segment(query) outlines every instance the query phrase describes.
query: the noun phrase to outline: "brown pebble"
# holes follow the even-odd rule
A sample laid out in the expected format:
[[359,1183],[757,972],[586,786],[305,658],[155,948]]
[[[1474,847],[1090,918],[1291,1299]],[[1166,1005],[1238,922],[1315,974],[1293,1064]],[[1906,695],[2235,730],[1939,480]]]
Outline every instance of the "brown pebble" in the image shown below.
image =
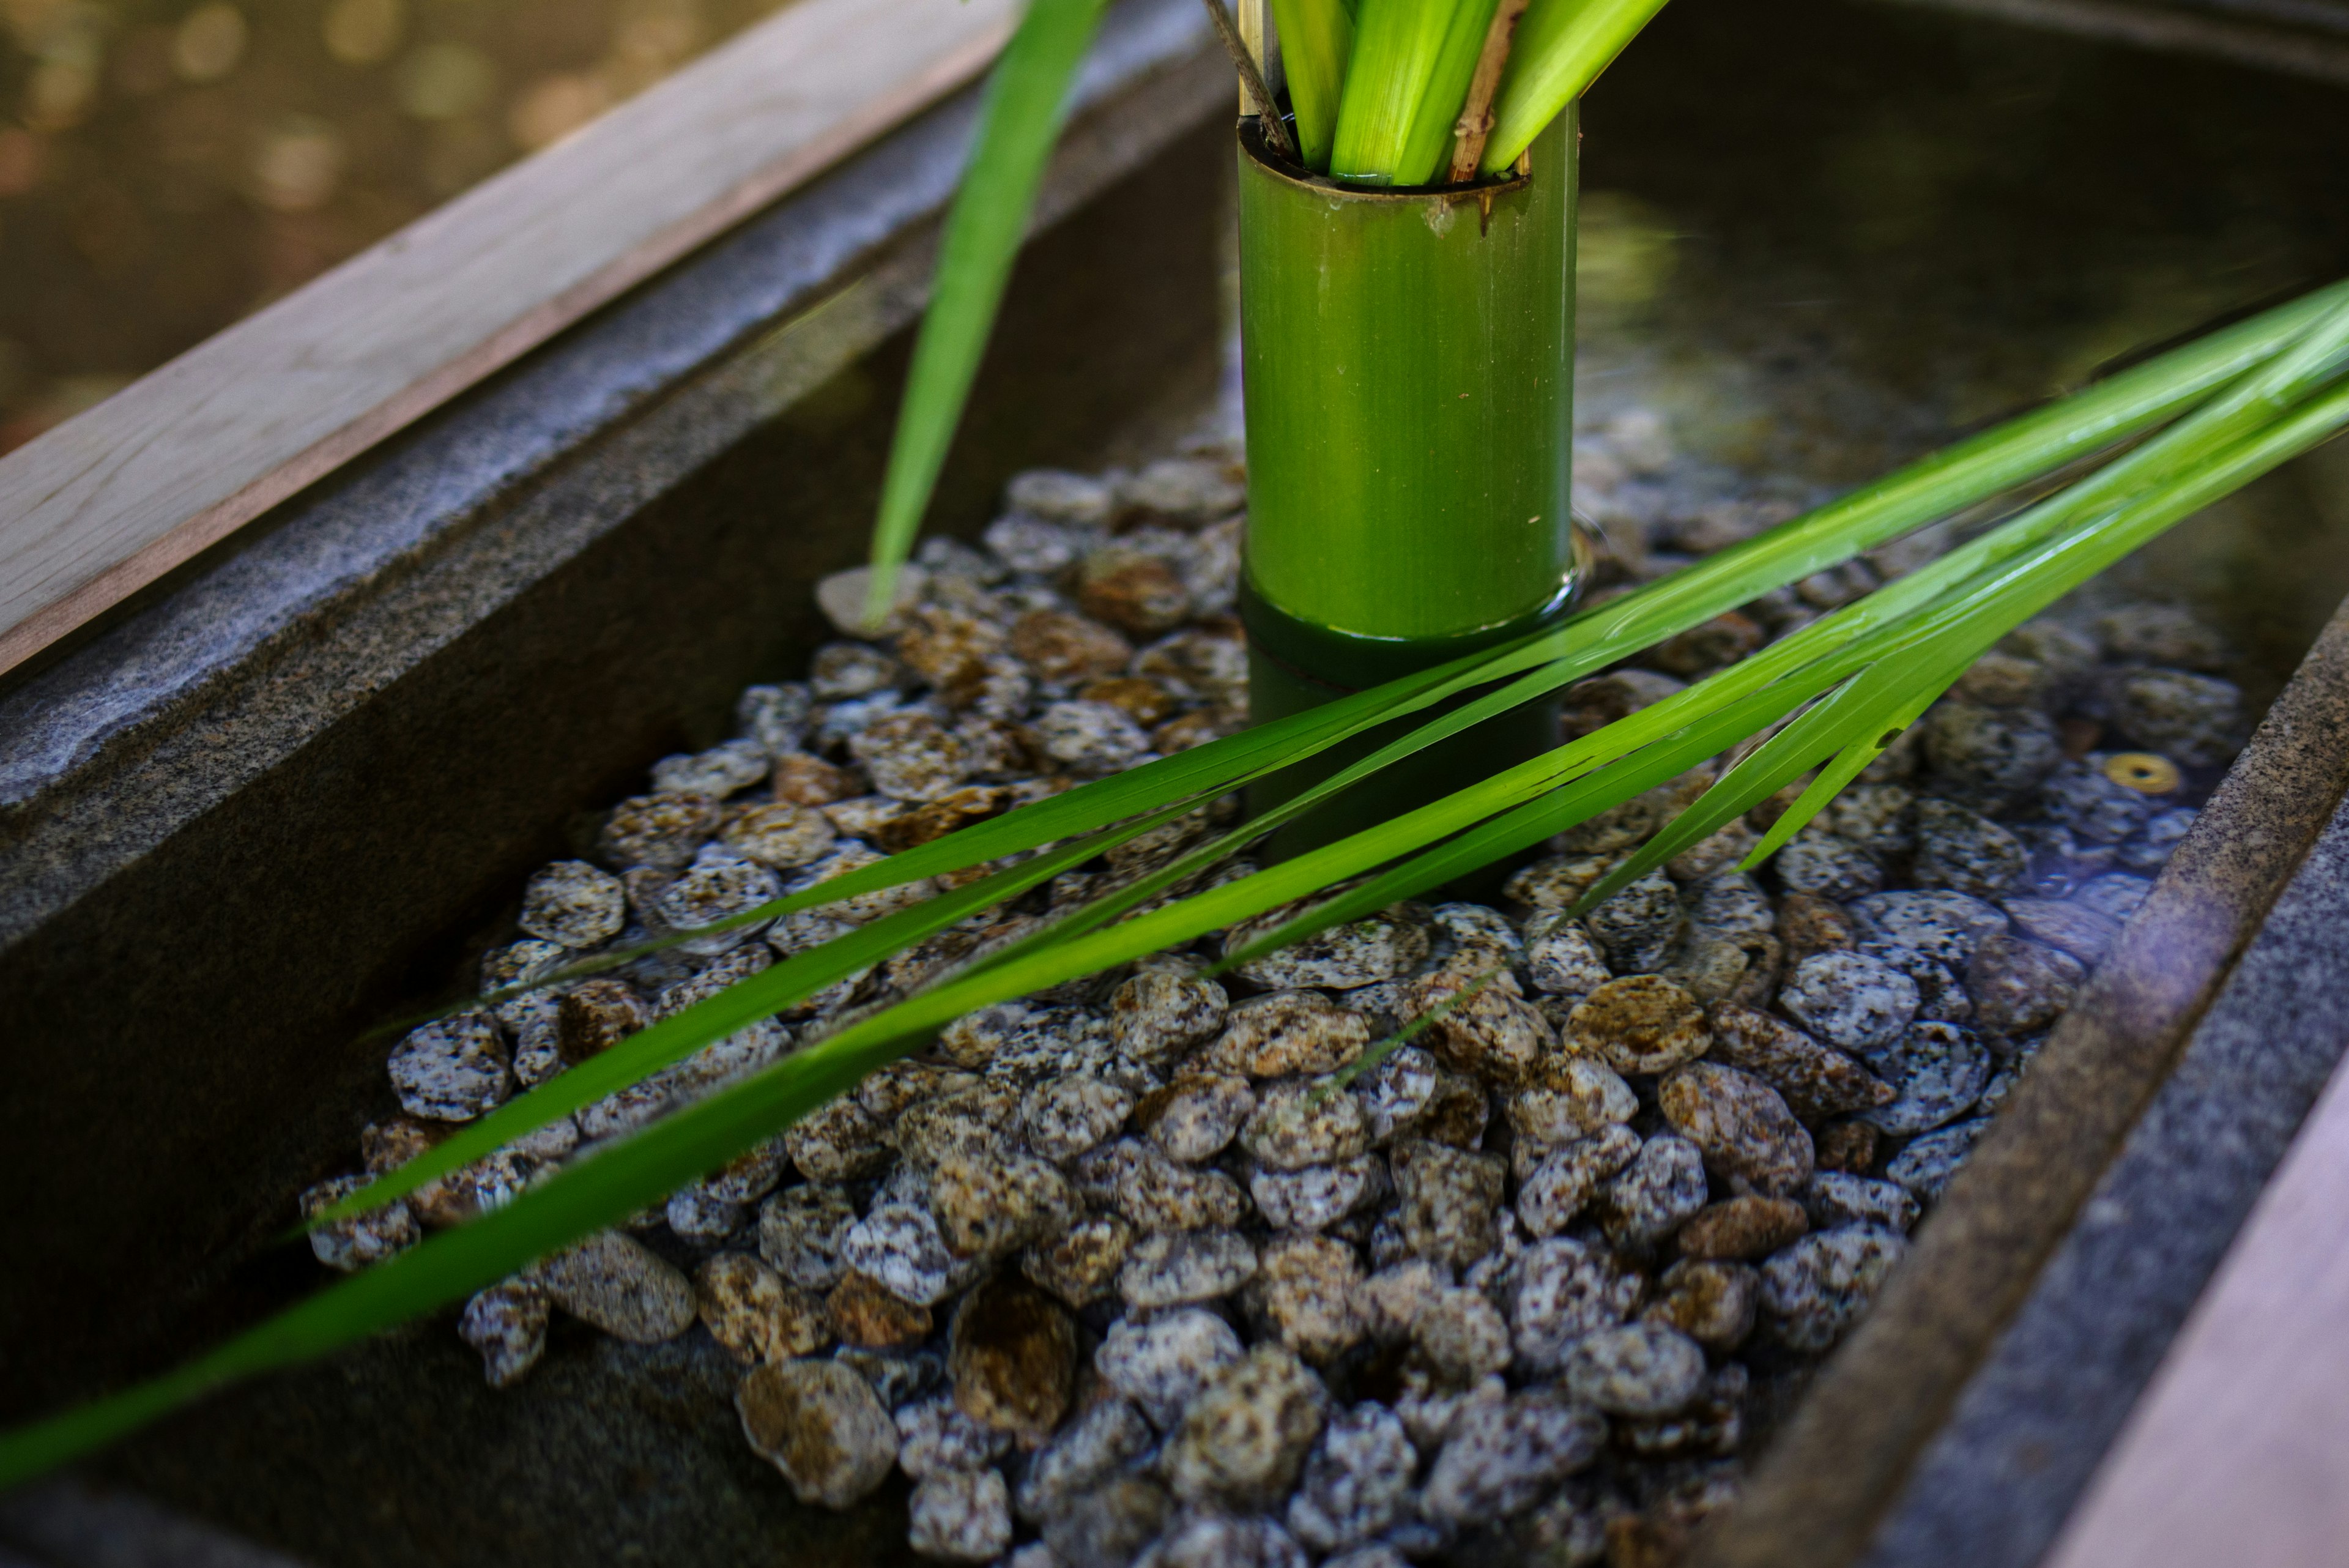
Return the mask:
[[562,997],[558,1013],[558,1050],[565,1061],[576,1064],[608,1049],[625,1037],[646,1027],[650,1020],[643,1002],[625,982],[609,979],[590,979]]
[[1743,1195],[1702,1208],[1680,1229],[1676,1239],[1682,1257],[1710,1260],[1748,1260],[1766,1256],[1807,1233],[1809,1220],[1800,1204],[1791,1199],[1754,1195]]
[[968,786],[895,815],[877,828],[873,840],[885,853],[895,854],[933,841],[968,825],[992,817],[1009,808],[1012,803],[1009,790],[993,786]]
[[1138,723],[1146,727],[1160,724],[1175,713],[1180,704],[1171,692],[1160,682],[1141,677],[1122,677],[1091,682],[1078,692],[1081,701],[1106,702],[1123,710]]
[[1180,575],[1167,562],[1156,556],[1114,546],[1093,553],[1083,564],[1075,595],[1081,608],[1089,615],[1133,637],[1149,638],[1173,629],[1187,616],[1192,604]]
[[854,773],[805,753],[792,753],[778,759],[773,767],[773,791],[776,800],[803,806],[815,807],[850,799],[864,792]]
[[1876,1165],[1881,1136],[1874,1125],[1858,1121],[1834,1122],[1820,1129],[1816,1137],[1816,1168],[1860,1175],[1868,1173]]
[[1657,975],[1637,975],[1611,981],[1590,993],[1568,1017],[1568,1048],[1602,1059],[1620,1073],[1660,1075],[1703,1054],[1712,1041],[1704,1018],[1694,998],[1682,988]]
[[700,1318],[721,1347],[739,1362],[781,1361],[812,1353],[823,1345],[827,1336],[825,1308],[813,1294],[784,1282],[775,1271],[754,1254],[723,1251],[705,1261],[694,1276]]
[[1857,932],[1850,917],[1839,905],[1813,894],[1789,893],[1780,901],[1776,933],[1783,947],[1783,964],[1789,972],[1806,959],[1820,951],[1857,949]]
[[1078,1350],[1078,1326],[1066,1310],[1041,1290],[1014,1273],[999,1273],[968,1293],[954,1318],[948,1367],[957,1407],[983,1426],[1037,1441],[1049,1436],[1067,1411],[1074,1393]]
[[1890,1103],[1897,1093],[1847,1054],[1821,1044],[1789,1023],[1751,1008],[1723,1002],[1707,1011],[1713,1035],[1710,1059],[1759,1076],[1775,1087],[1798,1118],[1809,1124]]
[[915,1345],[927,1338],[934,1324],[928,1308],[907,1303],[863,1272],[851,1271],[834,1286],[825,1300],[825,1312],[834,1332],[843,1343],[861,1348],[884,1349]]
[[748,1375],[736,1392],[736,1404],[744,1434],[752,1448],[780,1469],[802,1502],[845,1510],[870,1493],[886,1479],[894,1466],[898,1448],[897,1430],[869,1382],[848,1366],[833,1360],[810,1359],[760,1366]]
[[1122,673],[1133,655],[1133,648],[1121,635],[1096,621],[1064,611],[1040,610],[1025,615],[1011,629],[1009,642],[1012,652],[1029,664],[1043,680],[1054,681],[1074,681]]

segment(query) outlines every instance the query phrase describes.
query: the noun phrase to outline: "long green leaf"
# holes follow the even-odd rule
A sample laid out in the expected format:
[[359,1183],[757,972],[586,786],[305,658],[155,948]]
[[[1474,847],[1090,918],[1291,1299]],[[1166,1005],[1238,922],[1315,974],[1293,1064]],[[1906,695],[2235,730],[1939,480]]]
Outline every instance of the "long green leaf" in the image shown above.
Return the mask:
[[1499,0],[1461,0],[1453,12],[1425,87],[1414,109],[1393,177],[1398,184],[1414,186],[1433,183],[1447,171],[1454,130]]
[[1601,72],[1661,8],[1665,0],[1532,0],[1519,30],[1495,103],[1496,124],[1487,144],[1480,171],[1489,175],[1506,170]]
[[1470,7],[1491,11],[1485,0],[1361,0],[1357,27],[1332,143],[1330,170],[1333,179],[1384,186],[1396,182],[1413,125],[1457,12]]
[[1353,18],[1342,0],[1271,0],[1300,150],[1308,169],[1327,171],[1353,37]]
[[983,101],[974,153],[946,225],[931,301],[917,340],[874,534],[868,622],[879,626],[894,603],[895,584],[929,503],[975,377],[1067,107],[1070,88],[1102,9],[1103,0],[1034,0],[991,75]]

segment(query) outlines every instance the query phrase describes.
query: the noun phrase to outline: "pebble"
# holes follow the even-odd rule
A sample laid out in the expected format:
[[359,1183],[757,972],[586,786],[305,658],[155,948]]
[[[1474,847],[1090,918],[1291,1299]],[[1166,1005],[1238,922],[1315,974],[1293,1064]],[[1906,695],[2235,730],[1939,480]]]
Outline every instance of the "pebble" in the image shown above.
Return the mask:
[[1121,1087],[1090,1076],[1076,1075],[1045,1081],[1029,1093],[1021,1107],[1021,1124],[1030,1147],[1045,1160],[1061,1161],[1075,1158],[1112,1137],[1124,1124],[1135,1103],[1134,1096]]
[[1817,1168],[1865,1173],[1875,1167],[1883,1135],[1873,1126],[1864,1121],[1847,1119],[1832,1122],[1819,1130],[1815,1138],[1815,1163]]
[[1851,1224],[1867,1224],[1902,1234],[1913,1228],[1921,1212],[1917,1199],[1897,1181],[1869,1179],[1842,1172],[1821,1172],[1816,1176],[1803,1195],[1803,1206],[1812,1225],[1823,1231]]
[[1256,1250],[1244,1236],[1225,1229],[1145,1235],[1133,1244],[1117,1279],[1120,1295],[1130,1306],[1145,1308],[1191,1304],[1229,1294],[1247,1283],[1257,1271]]
[[460,1317],[459,1333],[482,1357],[484,1377],[490,1386],[502,1389],[513,1386],[534,1366],[543,1353],[551,1303],[543,1291],[529,1283],[509,1281],[470,1297]]
[[1120,1052],[1148,1065],[1163,1066],[1222,1033],[1229,1009],[1227,994],[1220,984],[1201,977],[1164,971],[1145,971],[1123,981],[1112,997],[1109,1011],[1113,1036]]
[[957,1406],[978,1424],[1029,1442],[1041,1441],[1057,1428],[1073,1398],[1079,1350],[1077,1323],[1058,1302],[1017,1274],[999,1273],[971,1290],[963,1299],[952,1322],[948,1365]]
[[1889,1102],[1895,1092],[1847,1054],[1823,1045],[1789,1023],[1751,1008],[1722,1002],[1708,1009],[1707,1016],[1713,1039],[1709,1059],[1754,1075],[1774,1087],[1798,1120],[1814,1125],[1839,1115],[1867,1109]]
[[977,1157],[951,1156],[938,1162],[932,1175],[931,1211],[949,1249],[961,1258],[991,1258],[1007,1254],[1064,1226],[1075,1213],[1075,1201],[1067,1180],[1051,1163],[1033,1156],[1008,1153]]
[[863,1273],[906,1303],[925,1307],[935,1305],[968,1282],[982,1265],[955,1253],[947,1242],[937,1220],[926,1206],[895,1200],[876,1203],[870,1212],[842,1232],[838,1257],[844,1267]]
[[1710,1062],[1695,1062],[1676,1069],[1660,1082],[1657,1097],[1663,1115],[1673,1129],[1697,1147],[1707,1168],[1736,1190],[1786,1196],[1809,1179],[1814,1158],[1811,1137],[1775,1090],[1761,1078]]
[[1330,1398],[1319,1379],[1285,1347],[1262,1344],[1209,1374],[1170,1435],[1160,1467],[1174,1495],[1187,1502],[1262,1507],[1275,1505],[1287,1494],[1321,1429]]
[[2112,720],[2116,728],[2148,750],[2159,753],[2188,768],[2209,767],[2226,760],[2240,743],[2243,724],[2241,691],[2233,683],[2209,676],[2158,669],[2137,671],[2122,677],[2112,694]]
[[602,848],[607,863],[623,867],[647,867],[658,869],[678,869],[691,862],[698,846],[719,821],[718,801],[709,795],[692,793],[654,794],[624,801],[607,815],[602,836]]
[[[676,932],[693,932],[782,897],[783,882],[769,867],[717,850],[705,850],[691,867],[671,882],[656,901],[656,912],[664,925]],[[755,921],[689,937],[679,945],[687,952],[706,956],[722,953],[759,935],[770,922]]]
[[1527,921],[1524,950],[1528,979],[1537,992],[1579,996],[1594,991],[1614,978],[1597,943],[1580,923],[1554,911]]
[[[1427,957],[1430,945],[1427,927],[1386,913],[1336,926],[1238,965],[1237,972],[1254,984],[1270,989],[1352,989],[1411,972]],[[1297,908],[1285,908],[1233,928],[1224,942],[1224,954],[1229,958],[1299,912]]]
[[1364,1276],[1358,1254],[1347,1244],[1319,1234],[1278,1236],[1260,1250],[1258,1273],[1247,1288],[1251,1307],[1282,1344],[1314,1366],[1328,1364],[1360,1342],[1365,1332],[1355,1295]]
[[1515,1395],[1504,1402],[1475,1404],[1463,1412],[1429,1474],[1420,1507],[1430,1519],[1454,1526],[1475,1525],[1519,1512],[1596,1459],[1608,1431],[1604,1417],[1558,1389],[1536,1389]]
[[2008,930],[2009,920],[1996,907],[1972,896],[1951,890],[1885,892],[1857,900],[1851,908],[1874,937],[1921,953],[1953,969],[1962,971],[1984,939]]
[[2086,966],[2101,960],[2119,937],[2120,922],[2081,903],[2033,898],[2008,899],[2002,906],[2019,933],[2030,940],[2065,951]]
[[1612,1125],[1630,1122],[1638,1111],[1639,1098],[1620,1075],[1605,1065],[1587,1058],[1570,1057],[1547,1062],[1539,1080],[1506,1096],[1506,1114],[1520,1142],[1540,1149],[1557,1148],[1595,1134]]
[[1917,805],[1917,853],[1911,876],[1919,888],[1945,888],[1987,899],[1996,898],[2020,880],[2027,869],[2029,857],[2021,840],[2002,826],[1953,802],[1928,798]]
[[805,738],[810,707],[810,692],[799,682],[776,685],[756,685],[746,688],[736,704],[735,718],[745,737],[757,742],[773,759],[797,751]]
[[1329,1228],[1386,1197],[1391,1188],[1384,1161],[1371,1153],[1334,1164],[1312,1166],[1291,1171],[1260,1169],[1250,1174],[1247,1189],[1266,1221],[1278,1230],[1314,1233]]
[[1143,1099],[1134,1109],[1134,1127],[1170,1158],[1185,1163],[1209,1159],[1227,1147],[1257,1110],[1257,1097],[1247,1078],[1231,1074],[1207,1073],[1179,1077]]
[[1986,1033],[2013,1036],[2046,1027],[2069,1007],[2085,981],[2086,971],[2078,960],[2057,949],[2020,938],[2001,935],[1986,939],[1977,950],[1967,971],[1967,988],[1975,1000],[1977,1023]]
[[2189,808],[2177,808],[2157,815],[2137,834],[2118,846],[2116,862],[2129,870],[2150,874],[2158,871],[2191,830],[2199,813]]
[[1241,1359],[1244,1348],[1230,1324],[1215,1314],[1193,1306],[1140,1320],[1128,1316],[1114,1323],[1094,1354],[1094,1367],[1108,1385],[1134,1404],[1161,1430],[1169,1430],[1213,1373]]
[[505,1101],[512,1088],[506,1049],[492,1020],[484,1013],[461,1013],[419,1027],[406,1035],[388,1061],[389,1076],[403,1110],[410,1116],[431,1121],[460,1122],[475,1119]]
[[759,1366],[738,1388],[735,1404],[749,1444],[780,1470],[802,1502],[838,1510],[848,1509],[877,1489],[887,1477],[897,1456],[896,1430],[868,1381],[837,1362],[812,1359]]
[[[1160,1536],[1174,1511],[1173,1501],[1157,1482],[1135,1476],[1121,1476],[1074,1500],[1065,1509],[1044,1522],[1041,1541],[1027,1550],[1043,1552],[1034,1568],[1125,1568]],[[1017,1553],[1009,1561],[1019,1568],[1030,1568]]]
[[517,922],[525,932],[569,950],[592,949],[619,933],[626,920],[626,891],[618,878],[584,861],[557,862],[535,873],[525,886],[522,912]]
[[1526,1232],[1538,1238],[1560,1233],[1578,1216],[1606,1181],[1619,1173],[1640,1153],[1641,1140],[1625,1126],[1608,1125],[1590,1136],[1547,1152],[1519,1183],[1516,1211]]
[[1485,1255],[1495,1243],[1494,1219],[1503,1193],[1505,1168],[1497,1157],[1457,1149],[1429,1141],[1412,1140],[1396,1143],[1389,1157],[1401,1203],[1401,1229],[1413,1254],[1460,1268]]
[[1978,802],[1992,802],[2017,798],[2033,789],[2063,759],[2053,721],[2036,709],[1988,707],[1946,701],[1937,705],[1926,720],[1924,746],[1931,766],[1941,778]]
[[[1156,1435],[1135,1404],[1112,1395],[1087,1403],[1028,1463],[1014,1496],[1015,1510],[1022,1519],[1040,1524],[1065,1515],[1081,1501],[1144,1458],[1156,1444]],[[1156,1520],[1132,1544],[1137,1548],[1157,1532]],[[1229,1349],[1232,1360],[1240,1353],[1236,1337]]]
[[1682,1227],[1674,1239],[1684,1258],[1721,1260],[1752,1260],[1768,1255],[1806,1234],[1808,1219],[1800,1204],[1791,1199],[1747,1193],[1702,1208]]
[[[396,1200],[312,1229],[307,1235],[314,1254],[320,1262],[342,1272],[355,1272],[402,1252],[422,1238],[416,1216],[408,1199]],[[350,1176],[332,1179],[306,1189],[300,1197],[301,1213],[306,1220],[369,1184],[367,1177]]]
[[1816,954],[1798,964],[1779,993],[1779,1004],[1815,1036],[1847,1050],[1864,1050],[1890,1042],[1913,1020],[1921,998],[1913,980],[1879,960],[1849,950]]
[[2117,844],[2137,831],[2152,815],[2153,806],[2144,793],[2127,787],[2111,777],[2106,769],[2085,761],[2066,763],[2053,773],[2042,786],[2038,805],[2045,816],[2067,828],[2080,843],[2094,846]]
[[1358,1012],[1340,1006],[1315,992],[1285,992],[1253,998],[1230,1007],[1225,1030],[1192,1064],[1201,1071],[1232,1073],[1260,1078],[1333,1072],[1350,1064],[1371,1042],[1368,1022]]
[[1972,1016],[1972,1002],[1949,966],[1915,950],[1874,940],[1861,942],[1857,950],[1862,955],[1875,959],[1907,975],[1917,986],[1920,999],[1916,1018],[1942,1022],[1964,1022]]
[[1650,1418],[1679,1411],[1697,1397],[1706,1378],[1704,1350],[1688,1335],[1663,1324],[1643,1322],[1595,1331],[1581,1337],[1568,1348],[1559,1367],[1563,1387],[1569,1396],[1608,1415]]
[[1177,1163],[1150,1146],[1135,1146],[1135,1155],[1116,1179],[1108,1198],[1123,1214],[1143,1231],[1183,1231],[1236,1227],[1247,1217],[1247,1200],[1238,1182],[1223,1170]]
[[1183,1514],[1134,1563],[1134,1568],[1308,1568],[1309,1560],[1280,1524],[1267,1517],[1233,1517],[1223,1513],[1201,1511]]
[[1661,966],[1678,937],[1685,919],[1677,886],[1660,869],[1634,880],[1587,913],[1585,924],[1592,939],[1605,953],[1609,969],[1623,974],[1651,972]]
[[831,850],[838,834],[822,812],[783,801],[753,807],[730,820],[719,840],[737,857],[773,868],[787,869],[812,864]]
[[1648,1138],[1639,1155],[1622,1173],[1602,1189],[1598,1209],[1601,1223],[1611,1242],[1636,1250],[1656,1245],[1704,1206],[1708,1193],[1702,1155],[1695,1146],[1682,1137],[1661,1135]]
[[1295,1495],[1289,1500],[1285,1517],[1288,1529],[1302,1544],[1318,1552],[1335,1552],[1367,1543],[1409,1513],[1418,1458],[1398,1417],[1378,1403],[1365,1402],[1331,1416],[1304,1463]]
[[1868,1053],[1868,1065],[1898,1092],[1896,1099],[1861,1113],[1866,1120],[1894,1137],[1909,1137],[1930,1131],[1961,1116],[1980,1098],[1992,1071],[1989,1054],[1971,1030],[1949,1023],[1925,1022],[1913,1024],[1894,1043]]
[[1726,1354],[1744,1341],[1754,1326],[1759,1304],[1759,1273],[1739,1262],[1685,1257],[1667,1269],[1658,1281],[1659,1295],[1643,1312],[1643,1320],[1678,1331],[1711,1351]]
[[1009,649],[1044,680],[1069,684],[1123,673],[1134,656],[1131,644],[1115,631],[1084,617],[1064,611],[1045,609],[1025,615],[1010,628]]
[[1884,870],[1866,850],[1832,834],[1805,831],[1775,854],[1771,863],[1782,886],[1788,891],[1841,902],[1876,891],[1884,886]]
[[1621,1270],[1604,1250],[1568,1237],[1554,1237],[1527,1246],[1518,1263],[1509,1306],[1513,1347],[1521,1367],[1537,1373],[1556,1373],[1568,1347],[1583,1336],[1623,1322],[1636,1306],[1645,1284],[1640,1274]]
[[698,1319],[698,1303],[693,1286],[685,1275],[630,1235],[606,1230],[535,1263],[530,1276],[557,1307],[613,1336],[638,1345],[660,1344],[683,1333]]
[[1438,971],[1419,980],[1407,992],[1404,1005],[1415,1017],[1451,1002],[1451,1009],[1429,1023],[1423,1036],[1437,1060],[1458,1073],[1512,1085],[1527,1083],[1557,1052],[1557,1033],[1547,1020],[1518,994],[1515,979],[1506,972],[1455,1002],[1471,981],[1459,974]]
[[1774,929],[1782,944],[1784,961],[1793,967],[1817,952],[1857,948],[1858,938],[1857,926],[1840,905],[1812,895],[1790,893],[1780,902]]
[[1762,1264],[1762,1303],[1785,1342],[1796,1349],[1826,1351],[1868,1309],[1893,1267],[1905,1253],[1907,1242],[1897,1233],[1866,1226],[1851,1226],[1805,1236]]
[[936,1396],[898,1406],[894,1414],[899,1446],[897,1463],[911,1477],[918,1481],[936,1474],[982,1469],[997,1462],[1011,1447],[1010,1436],[980,1424],[963,1412],[949,1396]]
[[785,1282],[809,1291],[826,1291],[837,1282],[843,1270],[839,1250],[848,1229],[857,1221],[856,1211],[841,1188],[820,1182],[811,1182],[781,1190],[760,1207],[758,1251]]
[[843,1273],[825,1297],[825,1321],[844,1345],[863,1350],[893,1351],[920,1345],[929,1337],[936,1319],[926,1306],[910,1303],[865,1273],[853,1269]]
[[1886,1166],[1886,1176],[1925,1202],[1936,1201],[1991,1124],[1986,1117],[1960,1122],[1911,1141]]
[[652,789],[658,794],[699,794],[719,800],[761,781],[769,773],[772,762],[765,747],[754,739],[736,739],[700,753],[674,755],[661,759],[651,770]]
[[1698,1002],[1682,988],[1661,977],[1640,974],[1612,981],[1593,991],[1569,1012],[1566,1032],[1568,1049],[1598,1057],[1620,1074],[1659,1075],[1704,1054],[1712,1037]]
[[919,1554],[949,1562],[986,1563],[1009,1548],[1013,1536],[1008,1486],[1001,1473],[991,1469],[973,1471],[946,1470],[924,1477],[914,1489],[908,1503],[908,1544]]
[[1201,458],[1171,458],[1152,462],[1122,487],[1124,502],[1143,513],[1175,523],[1200,524],[1227,515],[1246,504],[1246,491],[1223,463]]
[[1021,1254],[1020,1266],[1026,1276],[1074,1309],[1088,1305],[1110,1293],[1130,1250],[1134,1232],[1120,1215],[1091,1215],[1072,1222],[1061,1232],[1035,1242]]
[[812,1354],[822,1347],[828,1337],[823,1303],[810,1293],[789,1282],[755,1254],[725,1251],[704,1261],[693,1278],[699,1318],[720,1346],[740,1362],[781,1361]]
[[2081,886],[2073,898],[2076,904],[2125,924],[2142,905],[2151,890],[2151,881],[2144,877],[2115,873],[2095,877]]
[[1237,1136],[1240,1146],[1261,1165],[1281,1170],[1296,1170],[1355,1158],[1369,1148],[1371,1131],[1359,1102],[1330,1078],[1284,1080],[1267,1085]]

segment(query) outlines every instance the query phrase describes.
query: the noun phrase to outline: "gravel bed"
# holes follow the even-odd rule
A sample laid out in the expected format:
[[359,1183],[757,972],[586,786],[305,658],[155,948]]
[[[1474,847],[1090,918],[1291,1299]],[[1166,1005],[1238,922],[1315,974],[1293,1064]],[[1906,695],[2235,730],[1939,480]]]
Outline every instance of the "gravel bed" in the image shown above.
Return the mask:
[[[472,1298],[459,1324],[497,1386],[528,1376],[555,1310],[639,1344],[704,1331],[742,1365],[741,1431],[803,1501],[846,1508],[901,1469],[912,1479],[910,1542],[933,1559],[1046,1568],[1436,1563],[1671,1563],[1881,1283],[2188,826],[2245,729],[2220,640],[2178,608],[2139,603],[2023,627],[1757,876],[1734,867],[1786,794],[1574,921],[1562,910],[1711,778],[1702,768],[1568,833],[1509,877],[1503,904],[1404,905],[1211,980],[1217,939],[957,1021],[931,1050],[619,1227]],[[520,938],[489,955],[484,987],[719,918],[1084,781],[1233,732],[1246,722],[1245,649],[1232,615],[1243,488],[1234,455],[1211,450],[1106,476],[1023,474],[981,549],[933,540],[886,638],[822,647],[804,681],[746,691],[738,740],[654,764],[648,791],[608,814],[596,858],[547,866],[523,889]],[[388,1062],[404,1116],[366,1130],[366,1168],[390,1169],[461,1123],[733,981],[935,889],[924,883],[754,929],[716,932],[605,976],[418,1030]],[[740,1033],[381,1212],[316,1235],[326,1264],[358,1269],[504,1199],[545,1171],[821,1036],[843,1012],[912,989],[979,946],[1173,856],[1237,808],[1225,802]],[[1787,513],[1677,469],[1661,421],[1636,412],[1584,439],[1578,495],[1607,535],[1602,594],[1745,536]],[[1568,734],[1619,718],[1925,558],[1931,535],[1768,596],[1566,692]],[[1436,1024],[1333,1096],[1314,1091],[1402,1023],[1498,971]],[[854,613],[862,580],[848,573],[818,591],[837,624]],[[305,1194],[312,1208],[352,1188],[348,1176]]]

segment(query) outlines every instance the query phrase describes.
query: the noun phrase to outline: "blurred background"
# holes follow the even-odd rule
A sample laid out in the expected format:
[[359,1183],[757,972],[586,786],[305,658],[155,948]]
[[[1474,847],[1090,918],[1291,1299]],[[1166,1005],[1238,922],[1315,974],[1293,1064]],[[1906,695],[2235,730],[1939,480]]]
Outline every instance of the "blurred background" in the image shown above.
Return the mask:
[[0,452],[19,445],[243,315],[276,298],[521,156],[551,143],[789,0],[0,0]]

